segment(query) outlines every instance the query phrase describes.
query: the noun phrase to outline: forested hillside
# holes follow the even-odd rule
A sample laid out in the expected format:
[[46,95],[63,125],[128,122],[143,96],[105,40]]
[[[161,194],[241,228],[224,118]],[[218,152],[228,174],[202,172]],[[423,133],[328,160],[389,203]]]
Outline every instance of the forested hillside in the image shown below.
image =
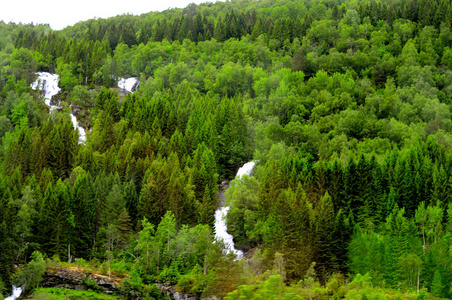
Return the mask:
[[[452,31],[452,2],[448,0],[327,1],[311,0],[235,0],[226,2],[208,3],[137,16],[125,15],[107,19],[93,19],[56,32],[43,25],[0,24],[0,294],[6,294],[13,282],[20,283],[42,260],[66,262],[76,258],[99,269],[130,274],[123,291],[129,298],[159,297],[150,286],[156,281],[173,283],[180,291],[234,299],[372,299],[452,297]],[[237,260],[214,240],[213,224],[219,183],[233,179],[239,167],[251,160],[257,162],[253,174],[233,181],[225,196],[230,209],[226,220],[237,247],[250,252],[246,259]],[[62,90],[53,100],[60,109],[49,111],[40,92],[30,88],[38,72],[58,73]],[[133,94],[125,94],[116,87],[120,77],[139,77],[140,86]],[[69,115],[72,111],[87,132],[87,142],[80,142]],[[40,282],[26,285],[29,292]]]

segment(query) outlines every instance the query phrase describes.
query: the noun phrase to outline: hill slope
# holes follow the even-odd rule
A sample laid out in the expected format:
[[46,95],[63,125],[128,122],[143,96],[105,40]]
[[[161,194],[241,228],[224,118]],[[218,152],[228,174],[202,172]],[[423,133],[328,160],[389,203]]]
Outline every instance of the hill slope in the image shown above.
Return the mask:
[[[0,274],[3,282],[10,284],[13,262],[28,261],[33,251],[67,260],[69,244],[76,258],[128,264],[144,285],[160,279],[179,284],[180,289],[206,295],[224,296],[242,284],[250,285],[237,292],[245,296],[247,287],[256,295],[280,281],[294,285],[283,293],[315,292],[319,283],[318,297],[353,297],[345,283],[355,280],[357,289],[370,295],[370,285],[418,292],[423,287],[438,297],[451,297],[450,236],[452,228],[451,177],[452,34],[450,28],[452,9],[450,1],[328,1],[275,1],[238,1],[210,3],[137,16],[126,15],[83,22],[57,33],[47,27],[0,24],[0,137]],[[221,244],[213,243],[212,229],[219,182],[232,178],[240,166],[253,159],[258,164],[252,176],[233,181],[226,195],[228,227],[238,247],[256,252],[246,264],[222,253]],[[49,112],[38,92],[30,89],[38,71],[56,72],[60,77],[59,109]],[[130,96],[117,91],[118,78],[139,77],[139,89]],[[89,130],[86,143],[79,143],[68,112],[75,112],[80,123]]]

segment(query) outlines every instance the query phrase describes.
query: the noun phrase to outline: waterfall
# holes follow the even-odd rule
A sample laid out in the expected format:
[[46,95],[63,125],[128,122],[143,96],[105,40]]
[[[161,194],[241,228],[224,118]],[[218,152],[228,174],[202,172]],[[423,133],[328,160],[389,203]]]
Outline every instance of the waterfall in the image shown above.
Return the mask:
[[[38,77],[35,82],[31,84],[31,88],[35,90],[42,90],[44,93],[44,100],[46,105],[52,110],[53,110],[59,107],[51,104],[52,97],[59,93],[61,90],[58,85],[59,81],[59,75],[46,72],[37,72]],[[118,83],[118,87],[130,93],[134,91],[139,83],[138,78],[131,77],[133,78],[120,78]],[[79,126],[78,122],[74,114],[71,113],[70,115],[74,128],[78,128],[79,132],[79,143],[82,143],[86,141],[86,134],[85,129],[81,126]]]
[[78,128],[79,132],[79,143],[81,142],[85,142],[86,140],[86,132],[84,128],[80,126],[79,125],[77,120],[75,116],[76,115],[70,114],[71,120],[73,124],[74,128]]
[[37,80],[33,83],[31,84],[31,88],[35,90],[42,90],[44,93],[44,100],[46,105],[50,107],[50,109],[54,109],[56,106],[51,105],[51,101],[52,97],[59,93],[61,89],[58,86],[59,79],[59,75],[45,72],[40,72],[35,74],[39,75],[38,76]]
[[[47,106],[49,106],[50,110],[53,110],[57,108],[57,106],[51,104],[52,97],[59,93],[61,89],[58,87],[59,79],[59,75],[46,72],[35,73],[39,76],[38,77],[35,82],[31,84],[31,88],[35,90],[42,90],[44,93],[44,100]],[[84,128],[79,125],[77,120],[75,116],[71,113],[70,115],[74,128],[78,128],[79,132],[79,143],[86,141],[86,133]]]
[[[233,251],[237,256],[237,258],[241,258],[243,255],[242,251],[234,248],[234,244],[232,235],[227,232],[227,227],[225,219],[229,208],[228,206],[223,206],[215,211],[215,237],[219,240],[223,240],[227,251]],[[248,162],[241,167],[238,171],[235,178],[239,178],[243,175],[250,175],[253,168],[254,168],[255,162]]]
[[254,161],[250,161],[252,162],[245,163],[238,171],[236,175],[236,178],[240,178],[242,175],[246,175],[250,176],[251,172],[255,165],[255,163]]
[[118,82],[118,86],[119,88],[128,92],[131,93],[134,91],[139,83],[138,78],[133,77],[125,79],[126,78],[120,78],[120,80]]
[[19,298],[22,293],[22,287],[19,287],[13,286],[13,290],[11,296],[10,296],[4,299],[7,300],[14,300],[18,298]]

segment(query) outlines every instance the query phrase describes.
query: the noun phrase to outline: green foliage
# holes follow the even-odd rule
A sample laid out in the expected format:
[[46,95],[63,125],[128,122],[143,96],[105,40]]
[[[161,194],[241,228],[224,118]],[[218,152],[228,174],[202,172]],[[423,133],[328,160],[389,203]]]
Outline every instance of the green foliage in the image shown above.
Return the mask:
[[441,273],[437,270],[436,270],[433,277],[432,284],[431,293],[436,296],[441,297],[443,294],[444,286],[442,282],[442,280]]
[[282,283],[281,277],[278,275],[271,275],[268,280],[255,287],[243,285],[239,287],[235,292],[229,293],[225,299],[229,300],[238,299],[299,299],[303,299],[301,296],[284,290]]
[[422,289],[419,293],[417,297],[416,296],[416,300],[421,300],[428,299],[428,297],[427,293],[425,289]]
[[[202,4],[138,16],[126,15],[80,22],[57,33],[45,25],[0,24],[0,276],[8,287],[14,264],[29,260],[36,249],[45,256],[90,263],[97,258],[104,273],[124,274],[136,263],[124,291],[130,297],[154,297],[153,280],[176,282],[181,290],[221,297],[236,289],[229,297],[254,298],[343,298],[348,299],[385,298],[379,286],[398,288],[400,293],[389,291],[388,297],[415,297],[406,290],[420,290],[419,297],[426,297],[425,287],[436,297],[452,297],[448,289],[452,222],[451,190],[452,98],[451,4],[447,1],[344,2],[337,3],[282,1],[234,1]],[[252,176],[233,180],[226,196],[228,229],[239,248],[256,250],[249,267],[224,252],[212,234],[219,182],[233,178],[238,168],[250,159],[258,163]],[[59,73],[62,92],[53,100],[62,107],[50,113],[37,92],[29,88],[39,70]],[[139,77],[140,87],[131,95],[123,95],[115,88],[118,77]],[[80,143],[68,115],[71,109],[88,133],[86,143]],[[37,267],[33,259],[25,270]]]
[[4,298],[3,294],[5,290],[5,286],[3,282],[3,281],[0,280],[0,299],[1,299],[3,300]]
[[100,293],[97,293],[93,291],[80,291],[64,289],[54,288],[38,288],[33,290],[31,297],[31,299],[40,300],[48,299],[51,300],[73,299],[90,299],[103,300],[118,299],[118,296],[108,295]]
[[194,293],[198,294],[202,292],[205,286],[205,279],[203,275],[203,270],[197,263],[189,273],[184,275],[180,277],[177,283],[177,289],[184,293]]
[[239,247],[249,248],[252,246],[257,244],[261,241],[259,229],[257,225],[258,220],[257,210],[259,187],[259,183],[255,177],[250,177],[245,175],[232,181],[230,186],[225,194],[226,203],[230,208],[227,215],[227,220],[228,230],[235,236],[235,245]]
[[21,286],[25,291],[30,291],[39,286],[43,278],[45,271],[45,262],[43,257],[41,253],[35,250],[31,255],[32,259],[19,273],[15,275],[15,279],[14,280],[17,286]]
[[145,270],[149,271],[151,267],[151,253],[155,237],[154,236],[154,226],[150,223],[149,223],[145,217],[142,221],[142,229],[139,233],[139,240],[137,246],[137,250],[141,251],[141,258],[143,261],[141,264]]
[[98,292],[102,290],[95,282],[95,281],[92,280],[88,278],[85,278],[83,281],[84,285],[89,289],[93,290],[94,291],[98,291]]

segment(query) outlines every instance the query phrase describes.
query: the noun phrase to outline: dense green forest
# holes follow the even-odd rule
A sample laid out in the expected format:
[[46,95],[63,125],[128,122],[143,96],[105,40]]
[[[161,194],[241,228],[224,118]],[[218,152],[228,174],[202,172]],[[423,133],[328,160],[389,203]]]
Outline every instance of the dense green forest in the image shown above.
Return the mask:
[[[452,2],[448,0],[385,0],[381,1],[329,0],[232,0],[134,16],[128,15],[85,21],[57,32],[44,25],[0,24],[0,296],[8,294],[11,283],[25,283],[28,291],[39,286],[39,281],[26,279],[44,265],[42,261],[69,262],[74,257],[99,269],[130,274],[123,287],[128,298],[154,299],[160,297],[152,286],[155,281],[174,283],[180,291],[234,299],[403,299],[452,298]],[[225,198],[230,208],[226,221],[237,246],[249,252],[246,259],[236,260],[214,237],[213,228],[219,182],[233,179],[238,168],[252,159],[257,163],[252,175],[232,181]],[[40,92],[29,88],[40,71],[59,74],[62,91],[55,97],[60,109],[49,112]],[[119,77],[139,77],[140,87],[132,94],[121,93],[116,86]],[[88,130],[86,143],[80,143],[68,113],[75,112],[79,122]]]

